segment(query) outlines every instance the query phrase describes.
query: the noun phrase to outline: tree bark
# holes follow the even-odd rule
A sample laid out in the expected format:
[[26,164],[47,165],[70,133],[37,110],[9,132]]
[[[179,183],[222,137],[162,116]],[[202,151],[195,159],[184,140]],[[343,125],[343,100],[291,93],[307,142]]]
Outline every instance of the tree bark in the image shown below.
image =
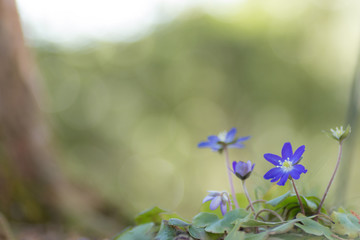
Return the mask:
[[43,120],[42,114],[37,104],[35,96],[40,96],[37,87],[37,76],[28,51],[25,46],[15,2],[11,0],[0,0],[0,141],[2,149],[2,159],[4,168],[0,172],[0,192],[1,210],[10,217],[35,221],[40,221],[46,219],[50,208],[49,204],[59,200],[59,187],[48,187],[52,186],[59,186],[63,183],[61,177],[56,169],[49,139],[49,132]]
[[80,190],[67,182],[57,166],[54,152],[52,148],[50,133],[38,104],[41,100],[41,94],[39,80],[35,67],[24,41],[19,18],[14,0],[0,0],[0,167],[0,209],[9,220],[18,220],[30,222],[44,222],[62,219],[64,215],[74,220],[75,216],[84,216],[93,215],[95,211],[100,211],[103,203],[97,196],[86,191]]

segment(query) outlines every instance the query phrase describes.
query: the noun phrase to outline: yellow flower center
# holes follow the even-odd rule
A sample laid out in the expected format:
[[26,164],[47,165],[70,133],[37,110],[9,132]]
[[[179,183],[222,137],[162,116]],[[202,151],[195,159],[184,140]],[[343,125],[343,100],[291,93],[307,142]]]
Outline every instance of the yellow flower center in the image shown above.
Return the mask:
[[292,163],[289,159],[288,157],[284,162],[282,162],[280,167],[285,171],[287,172],[292,170],[293,167]]

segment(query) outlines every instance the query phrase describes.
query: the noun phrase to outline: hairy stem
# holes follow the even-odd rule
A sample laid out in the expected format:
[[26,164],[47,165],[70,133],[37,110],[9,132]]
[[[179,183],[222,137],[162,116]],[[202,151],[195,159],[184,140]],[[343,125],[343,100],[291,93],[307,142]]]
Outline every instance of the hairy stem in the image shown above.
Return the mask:
[[251,208],[254,214],[256,214],[255,210],[254,208],[250,197],[245,184],[245,180],[242,181],[243,187],[243,189],[248,201]]
[[225,147],[223,151],[224,151],[225,156],[226,164],[228,175],[229,182],[233,199],[234,203],[236,208],[239,208],[238,202],[237,201],[234,187],[232,179],[232,174],[230,166],[230,161],[228,151],[226,147]]
[[229,210],[231,211],[232,210],[232,206],[231,202],[230,197],[226,191],[227,199],[228,197]]
[[340,164],[342,152],[342,141],[340,141],[339,144],[339,152],[337,161],[336,166],[331,178],[327,187],[321,201],[317,211],[318,215],[320,213],[321,209],[327,195],[331,185],[335,177],[335,176]]
[[[253,205],[259,203],[266,203],[266,200],[256,200],[252,202]],[[249,210],[251,206],[250,203],[246,208],[246,210]]]
[[301,211],[302,214],[305,215],[305,212],[304,207],[299,194],[298,193],[294,180],[291,178],[292,183],[295,191],[296,195],[297,196]]
[[268,212],[272,214],[278,218],[281,222],[284,222],[284,219],[276,212],[272,210],[268,209],[263,209],[261,210],[256,214],[255,219],[257,219],[262,212]]

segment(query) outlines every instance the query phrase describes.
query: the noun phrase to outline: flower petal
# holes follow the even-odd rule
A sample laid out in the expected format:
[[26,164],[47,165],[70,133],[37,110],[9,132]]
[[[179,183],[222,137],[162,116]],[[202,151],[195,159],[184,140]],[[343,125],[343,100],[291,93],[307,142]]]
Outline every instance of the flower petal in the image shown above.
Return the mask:
[[233,172],[236,172],[236,168],[237,162],[235,161],[234,160],[232,165],[233,167]]
[[209,147],[214,151],[218,151],[224,147],[219,144],[213,144]]
[[252,164],[250,160],[249,159],[247,163],[248,167],[247,166],[248,170],[248,171],[252,171]]
[[227,134],[225,140],[225,142],[229,143],[233,141],[237,131],[236,128],[232,128]]
[[228,145],[227,147],[230,148],[244,148],[245,146],[241,143],[237,143],[236,141],[236,143]]
[[211,147],[212,143],[208,142],[200,142],[198,145],[199,148],[206,147]]
[[240,142],[241,142],[245,141],[251,138],[251,136],[245,136],[247,137],[242,137],[237,139],[238,144]]
[[293,164],[296,164],[301,158],[305,150],[305,146],[303,145],[299,147],[295,152],[291,160]]
[[216,142],[220,141],[218,137],[219,136],[212,135],[208,137],[209,142],[218,143]]
[[209,194],[207,195],[215,197],[215,196],[219,196],[222,194],[218,191],[208,191]]
[[214,210],[219,207],[219,206],[221,202],[221,196],[217,196],[211,201],[210,205],[210,209],[213,210]]
[[[236,166],[235,171],[235,172],[240,173],[243,171],[244,168],[244,164],[245,165],[247,164],[241,161],[239,161]],[[246,166],[245,167],[246,169]]]
[[295,171],[299,173],[299,174],[304,173],[308,172],[307,171],[303,165],[299,164],[293,166],[293,171]]
[[281,178],[279,182],[278,181],[277,185],[282,186],[284,186],[286,182],[287,181],[290,174],[289,173],[289,172],[285,173],[284,174]]
[[207,195],[209,196],[207,196],[204,198],[202,203],[204,203],[213,199],[215,197],[211,196]]
[[283,174],[283,170],[280,168],[276,167],[271,169],[264,175],[264,179],[268,179],[266,180],[273,178],[277,178],[275,177],[280,176],[280,178]]
[[289,172],[290,176],[294,179],[296,180],[300,178],[300,174],[302,173],[300,173],[294,169],[293,170]]
[[287,142],[283,145],[282,152],[282,157],[284,160],[288,158],[291,159],[293,153],[292,151],[292,147],[290,143],[291,142]]
[[282,173],[280,176],[280,174],[276,176],[269,182],[275,182],[279,180],[282,176]]
[[225,203],[226,204],[221,204],[220,206],[221,212],[223,216],[226,214],[227,210],[227,204]]
[[264,158],[268,161],[276,166],[280,165],[279,164],[279,161],[282,161],[282,158],[279,156],[274,154],[268,153],[266,154],[264,154]]

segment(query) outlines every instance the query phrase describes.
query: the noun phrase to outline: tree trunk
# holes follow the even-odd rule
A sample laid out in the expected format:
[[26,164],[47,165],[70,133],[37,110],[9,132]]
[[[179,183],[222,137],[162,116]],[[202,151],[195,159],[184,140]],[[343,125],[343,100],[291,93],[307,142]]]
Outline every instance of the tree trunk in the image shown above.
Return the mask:
[[0,167],[0,210],[10,219],[35,222],[43,222],[58,219],[69,213],[71,217],[92,214],[101,207],[101,201],[87,191],[80,191],[66,181],[57,167],[50,139],[50,132],[45,123],[43,114],[38,105],[41,94],[38,76],[28,50],[25,45],[19,18],[14,0],[0,0]]
[[48,217],[47,211],[51,211],[49,204],[58,201],[58,187],[48,187],[57,186],[62,183],[62,179],[56,170],[50,145],[48,132],[35,98],[35,94],[38,94],[36,73],[24,43],[19,19],[14,0],[0,0],[0,142],[2,146],[2,160],[4,168],[0,169],[0,192],[1,210],[8,216],[12,218],[40,221]]

